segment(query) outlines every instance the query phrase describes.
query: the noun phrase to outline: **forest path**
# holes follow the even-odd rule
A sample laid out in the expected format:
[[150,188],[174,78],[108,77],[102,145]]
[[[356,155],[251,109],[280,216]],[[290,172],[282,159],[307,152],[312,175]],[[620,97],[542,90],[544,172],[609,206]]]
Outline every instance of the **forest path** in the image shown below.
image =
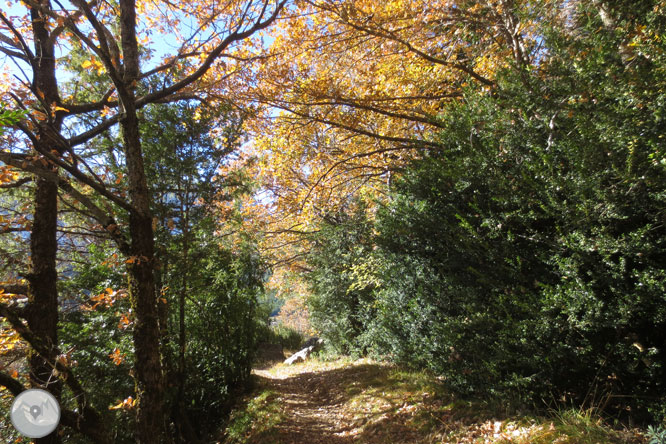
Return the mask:
[[[291,365],[278,364],[268,368],[252,370],[257,382],[256,396],[248,405],[241,418],[236,417],[236,423],[246,421],[248,427],[227,442],[275,444],[415,443],[424,441],[418,438],[415,428],[408,424],[409,411],[401,408],[407,399],[404,392],[397,390],[387,393],[386,387],[393,384],[390,366],[365,359],[358,360],[340,359],[332,362],[312,361]],[[423,394],[419,394],[419,399],[423,400]]]
[[276,393],[276,400],[282,408],[283,420],[274,429],[276,442],[285,443],[321,443],[342,444],[353,443],[352,436],[358,431],[344,407],[345,387],[351,373],[361,370],[357,367],[324,371],[311,371],[302,364],[292,368],[286,368],[275,371],[265,370],[255,370],[254,374],[258,376],[262,385]]
[[548,444],[556,442],[564,444],[640,444],[648,442],[637,430],[611,430],[582,413],[573,412],[549,418],[507,414],[505,407],[481,401],[460,400],[446,389],[441,380],[424,372],[412,371],[366,359],[354,360],[343,358],[333,361],[310,360],[294,365],[277,364],[254,369],[255,387],[233,413],[218,443],[231,444],[455,444]]

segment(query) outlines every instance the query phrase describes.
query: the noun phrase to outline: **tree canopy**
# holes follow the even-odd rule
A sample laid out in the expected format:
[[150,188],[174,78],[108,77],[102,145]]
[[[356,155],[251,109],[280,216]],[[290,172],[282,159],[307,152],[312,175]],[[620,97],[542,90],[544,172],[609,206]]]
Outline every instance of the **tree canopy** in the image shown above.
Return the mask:
[[312,328],[337,352],[376,356],[435,372],[461,393],[528,403],[594,405],[625,419],[661,420],[665,410],[665,174],[664,121],[666,3],[662,0],[621,1],[527,0],[452,1],[354,0],[239,0],[194,2],[25,0],[0,9],[0,338],[0,385],[14,396],[30,386],[48,389],[64,407],[60,429],[37,442],[199,442],[247,383],[255,349],[266,337],[274,297],[287,298],[282,315],[302,326],[297,308],[307,305]]

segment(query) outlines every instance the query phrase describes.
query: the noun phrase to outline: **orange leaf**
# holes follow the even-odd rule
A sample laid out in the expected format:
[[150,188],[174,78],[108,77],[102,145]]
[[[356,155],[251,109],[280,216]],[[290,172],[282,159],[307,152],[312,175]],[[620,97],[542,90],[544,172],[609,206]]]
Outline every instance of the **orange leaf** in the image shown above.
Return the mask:
[[125,355],[121,353],[119,349],[115,348],[113,352],[109,354],[109,356],[112,360],[115,365],[119,365],[123,363],[125,359]]
[[128,409],[128,410],[132,408],[136,405],[136,400],[134,400],[131,396],[121,401],[117,404],[113,406],[109,407],[109,410]]
[[121,318],[118,324],[118,328],[121,329],[125,329],[132,323],[127,315],[128,314],[122,314]]

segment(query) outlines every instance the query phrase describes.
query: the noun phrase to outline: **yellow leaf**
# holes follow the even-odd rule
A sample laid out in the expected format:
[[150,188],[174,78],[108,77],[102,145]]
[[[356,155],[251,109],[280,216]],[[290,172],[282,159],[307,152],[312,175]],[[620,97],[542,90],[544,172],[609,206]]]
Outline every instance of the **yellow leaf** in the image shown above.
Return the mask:
[[117,410],[123,408],[123,403],[122,401],[116,405],[112,406],[109,407],[109,410]]
[[109,410],[128,409],[129,409],[133,408],[136,404],[136,400],[134,400],[131,396],[121,401],[117,404],[113,406],[109,407]]

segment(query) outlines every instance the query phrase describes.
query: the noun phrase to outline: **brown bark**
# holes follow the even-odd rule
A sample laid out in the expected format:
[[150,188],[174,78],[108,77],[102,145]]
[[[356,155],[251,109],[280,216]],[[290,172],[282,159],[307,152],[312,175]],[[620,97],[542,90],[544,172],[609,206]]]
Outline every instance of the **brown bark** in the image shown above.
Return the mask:
[[[60,359],[50,363],[60,376],[61,380],[69,387],[77,404],[78,411],[74,412],[64,409],[61,413],[61,424],[70,427],[92,439],[92,442],[99,444],[106,444],[111,442],[101,417],[98,412],[89,406],[86,394],[78,380],[69,367]],[[31,331],[22,321],[21,314],[12,307],[0,303],[0,317],[4,317],[14,329],[30,346],[34,353],[42,357],[51,355],[60,355],[61,351],[47,340]],[[0,384],[10,390],[14,396],[27,389],[17,380],[6,374],[0,372]],[[57,439],[57,435],[53,434],[41,439]]]
[[143,444],[158,443],[164,436],[164,382],[161,358],[159,317],[154,277],[155,258],[154,251],[154,235],[150,205],[150,194],[147,184],[144,166],[134,88],[139,71],[138,48],[136,37],[136,17],[134,0],[120,0],[121,45],[124,58],[124,76],[122,85],[117,85],[123,114],[120,124],[128,174],[129,192],[132,208],[129,215],[130,247],[133,260],[129,267],[130,294],[135,316],[133,336],[136,359],[134,365],[137,403],[137,441]]
[[[57,272],[56,268],[58,200],[57,184],[44,179],[38,179],[35,187],[33,221],[30,242],[30,271],[27,277],[29,284],[27,318],[28,328],[48,345],[48,351],[45,356],[31,350],[29,357],[31,386],[44,389],[52,393],[56,398],[60,398],[62,384],[52,370],[56,358],[58,313]],[[34,39],[35,57],[32,61],[33,77],[32,87],[37,96],[42,100],[42,104],[47,110],[51,103],[58,103],[58,87],[55,72],[55,57],[54,44],[50,37],[42,10],[31,8],[30,14]],[[61,120],[55,119],[42,125],[38,132],[39,143],[48,143],[50,133],[60,131]],[[51,435],[34,440],[38,444],[55,444],[61,442],[56,429]],[[49,0],[41,1],[41,8],[50,8]],[[53,149],[46,144],[45,149]]]
[[180,406],[184,405],[185,365],[186,341],[185,308],[186,301],[185,297],[188,291],[189,263],[189,238],[190,234],[189,227],[189,203],[183,203],[184,199],[181,197],[180,215],[183,219],[182,230],[183,235],[182,250],[183,255],[182,257],[183,263],[181,289],[179,293],[179,347],[178,370],[178,403]]
[[189,225],[189,204],[184,202],[187,198],[187,191],[185,191],[185,198],[181,192],[180,202],[180,215],[183,221],[182,228],[183,237],[182,250],[182,281],[181,288],[179,292],[179,337],[178,376],[177,401],[176,401],[179,419],[179,429],[180,439],[184,442],[193,442],[192,435],[193,435],[185,407],[185,391],[186,373],[185,364],[186,344],[187,340],[186,335],[185,312],[186,295],[188,291],[189,263],[189,238],[190,234]]
[[110,439],[107,431],[103,424],[102,419],[98,412],[89,407],[84,407],[82,415],[76,413],[68,410],[62,410],[60,423],[75,430],[87,437],[97,444],[111,444],[112,440]]
[[[29,282],[27,318],[28,327],[49,346],[48,354],[44,356],[31,349],[29,354],[30,376],[30,383],[32,387],[45,389],[59,399],[63,386],[53,371],[53,363],[56,357],[55,350],[57,343],[58,304],[56,260],[57,243],[56,239],[57,219],[57,185],[42,179],[37,182],[34,199],[35,203],[34,218],[30,241],[31,263],[31,270],[27,277]],[[53,444],[61,442],[56,430],[48,436],[34,440],[38,444]]]
[[[30,345],[28,360],[30,368],[29,385],[47,390],[59,399],[62,391],[64,381],[72,391],[79,404],[79,412],[64,410],[61,424],[69,426],[90,437],[94,442],[103,444],[110,443],[99,414],[87,405],[83,389],[70,370],[57,360],[59,354],[57,332],[59,321],[56,259],[58,248],[57,236],[58,222],[58,190],[59,184],[58,169],[54,163],[46,162],[41,168],[45,174],[35,178],[33,219],[30,238],[30,266],[26,276],[28,283],[27,288],[28,306],[16,314],[3,310],[4,315],[16,330]],[[28,4],[31,29],[34,52],[24,42],[21,46],[23,54],[18,57],[30,64],[32,72],[31,91],[38,100],[38,107],[46,117],[39,121],[35,132],[31,136],[26,128],[22,127],[33,143],[34,151],[57,161],[65,148],[61,133],[63,114],[53,112],[52,107],[60,102],[56,73],[55,40],[52,35],[46,17],[50,12],[51,5],[49,0],[39,0]],[[51,435],[34,440],[36,444],[52,444],[62,442],[57,429]],[[23,388],[19,382],[11,379],[6,381],[14,394]],[[20,164],[28,171],[34,163],[23,160]],[[25,42],[14,28],[8,26],[20,41]],[[16,316],[22,316],[27,321],[26,325]],[[3,22],[8,23],[5,16]]]
[[130,246],[133,262],[129,268],[130,293],[135,316],[135,324],[133,335],[136,356],[135,367],[136,392],[138,401],[137,412],[137,437],[139,443],[158,443],[162,435],[164,419],[163,413],[163,396],[164,388],[161,359],[159,318],[153,271],[155,263],[154,250],[154,237],[149,199],[149,192],[146,182],[139,133],[139,124],[131,97],[125,110],[126,116],[121,122],[128,171],[129,193],[134,209],[129,214]]

